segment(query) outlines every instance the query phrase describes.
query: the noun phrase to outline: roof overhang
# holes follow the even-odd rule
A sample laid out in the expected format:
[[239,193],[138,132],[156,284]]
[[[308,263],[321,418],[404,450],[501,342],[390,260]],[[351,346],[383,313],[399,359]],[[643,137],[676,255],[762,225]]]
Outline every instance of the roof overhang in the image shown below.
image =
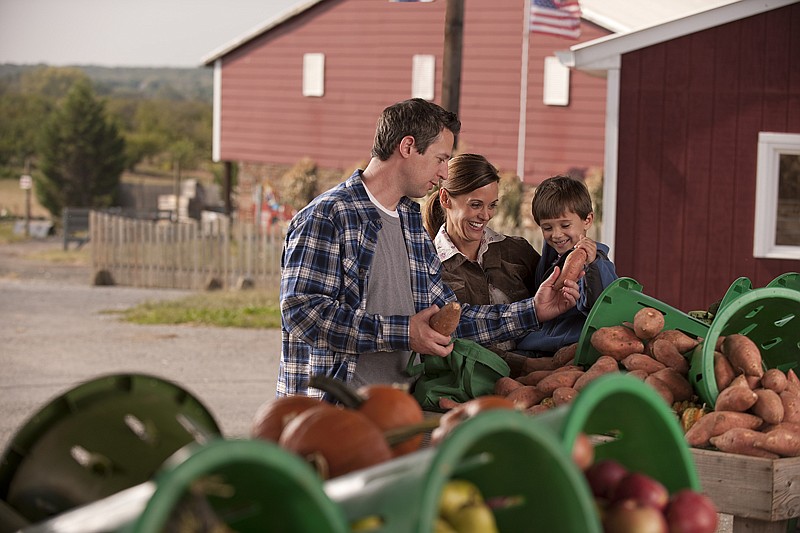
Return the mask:
[[285,10],[274,17],[259,25],[243,35],[238,37],[208,54],[202,60],[204,66],[211,66],[218,59],[239,47],[291,19],[324,0],[308,0],[299,3]]
[[622,55],[637,50],[748,17],[796,3],[800,0],[741,0],[737,2],[701,11],[652,26],[621,34],[613,34],[573,46],[568,50],[556,52],[557,57],[566,66],[594,73],[620,68]]

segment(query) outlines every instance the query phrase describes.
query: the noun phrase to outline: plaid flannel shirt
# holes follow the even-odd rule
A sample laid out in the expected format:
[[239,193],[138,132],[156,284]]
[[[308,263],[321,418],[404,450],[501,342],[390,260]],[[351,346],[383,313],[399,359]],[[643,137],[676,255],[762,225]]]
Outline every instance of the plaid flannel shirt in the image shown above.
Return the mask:
[[[410,349],[409,316],[384,316],[366,313],[366,296],[370,269],[381,225],[380,214],[367,195],[359,169],[343,183],[322,194],[297,214],[289,224],[281,261],[282,270],[280,296],[282,319],[282,347],[277,388],[277,396],[298,394],[322,397],[322,391],[308,386],[309,376],[324,374],[348,382],[353,378],[359,353]],[[440,307],[456,297],[442,280],[441,265],[432,242],[423,228],[419,203],[404,197],[397,205],[408,249],[413,299],[417,313],[436,303]],[[481,344],[492,344],[517,337],[539,326],[531,299],[507,305],[462,307],[462,319],[454,336],[471,339]]]

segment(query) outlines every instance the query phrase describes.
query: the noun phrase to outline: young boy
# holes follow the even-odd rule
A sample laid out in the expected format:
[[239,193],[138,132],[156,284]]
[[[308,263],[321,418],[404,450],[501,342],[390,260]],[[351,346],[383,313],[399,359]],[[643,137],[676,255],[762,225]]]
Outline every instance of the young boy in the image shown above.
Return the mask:
[[542,324],[541,329],[529,333],[518,341],[517,349],[532,356],[549,356],[561,347],[577,342],[589,311],[604,289],[618,277],[613,262],[608,259],[609,248],[604,244],[595,242],[586,235],[593,222],[594,216],[590,194],[582,181],[564,176],[556,176],[545,180],[536,188],[532,204],[532,216],[542,232],[543,248],[534,279],[537,288],[551,273],[556,265],[562,269],[567,256],[574,248],[582,248],[587,254],[588,259],[584,268],[585,274],[579,282],[580,296],[576,307]]

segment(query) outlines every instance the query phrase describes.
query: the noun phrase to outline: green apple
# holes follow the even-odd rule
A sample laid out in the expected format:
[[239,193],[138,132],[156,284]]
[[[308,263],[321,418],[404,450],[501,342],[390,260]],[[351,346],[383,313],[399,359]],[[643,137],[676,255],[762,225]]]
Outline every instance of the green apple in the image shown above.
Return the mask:
[[498,529],[494,515],[491,509],[486,504],[474,504],[463,507],[450,519],[450,523],[458,533],[497,533]]

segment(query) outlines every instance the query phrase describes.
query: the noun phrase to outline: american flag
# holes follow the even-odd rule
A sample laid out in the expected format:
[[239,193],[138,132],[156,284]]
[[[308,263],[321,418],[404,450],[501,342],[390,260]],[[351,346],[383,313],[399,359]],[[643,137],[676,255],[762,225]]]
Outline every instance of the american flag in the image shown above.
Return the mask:
[[580,36],[580,24],[581,10],[578,0],[531,0],[530,27],[531,32],[547,34],[576,39]]

